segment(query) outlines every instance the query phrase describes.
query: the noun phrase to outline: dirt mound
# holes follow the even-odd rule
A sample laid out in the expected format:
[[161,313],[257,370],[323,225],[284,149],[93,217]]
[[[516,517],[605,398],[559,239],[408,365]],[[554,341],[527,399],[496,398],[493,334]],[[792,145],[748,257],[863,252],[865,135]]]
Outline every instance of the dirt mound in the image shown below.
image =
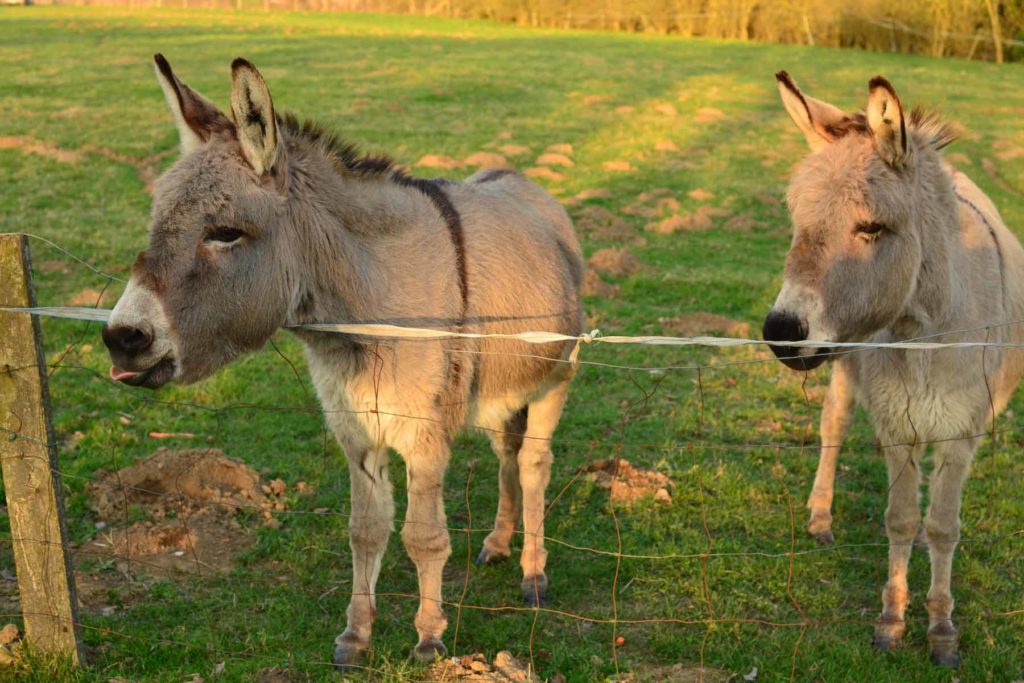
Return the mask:
[[464,163],[469,166],[488,168],[510,168],[511,166],[506,158],[500,154],[489,152],[482,151],[471,154],[464,159]]
[[635,168],[629,161],[623,160],[611,160],[603,163],[601,167],[605,170],[610,171],[626,172],[635,170]]
[[643,265],[637,256],[627,249],[623,248],[608,248],[599,250],[592,255],[587,263],[589,267],[603,275],[610,275],[616,277],[623,277],[631,275],[643,269]]
[[539,166],[527,168],[523,173],[528,177],[549,180],[555,182],[566,179],[564,175],[554,171],[547,167]]
[[428,154],[420,158],[414,165],[425,168],[438,168],[448,170],[462,168],[466,165],[462,161],[443,155]]
[[707,335],[715,335],[737,337],[748,337],[750,332],[750,324],[707,312],[696,313],[668,318],[659,318],[659,322],[667,335],[687,337]]
[[675,487],[668,475],[634,466],[624,459],[613,459],[596,462],[585,468],[587,479],[594,482],[602,488],[610,489],[612,502],[631,503],[643,498],[652,497],[663,503],[671,503],[671,489]]
[[600,205],[588,205],[576,212],[575,224],[579,232],[594,241],[630,241],[635,242],[638,238],[633,228],[621,218]]
[[671,215],[663,220],[650,223],[646,226],[646,230],[661,234],[670,234],[680,231],[703,231],[710,230],[714,225],[714,218],[729,216],[729,211],[720,208],[704,205],[691,212]]
[[428,680],[437,682],[460,681],[480,681],[500,683],[540,683],[540,678],[530,670],[529,666],[522,663],[507,651],[500,651],[495,657],[493,663],[488,663],[486,657],[482,654],[454,657],[438,662],[431,666],[428,672]]
[[618,296],[620,289],[618,285],[605,282],[597,273],[592,270],[586,270],[584,274],[584,279],[582,287],[582,295],[604,298],[613,298]]
[[100,532],[77,551],[76,557],[114,561],[121,572],[136,571],[155,576],[165,576],[177,573],[196,574],[229,570],[237,553],[249,545],[249,534],[236,519],[240,510],[262,511],[266,526],[280,526],[272,513],[284,509],[285,483],[278,479],[263,485],[258,474],[241,461],[227,457],[217,449],[172,450],[162,447],[146,460],[114,472],[102,473],[88,488],[90,508],[98,515]]
[[559,166],[571,168],[575,166],[575,162],[566,155],[552,152],[546,152],[537,158],[536,164],[542,166]]

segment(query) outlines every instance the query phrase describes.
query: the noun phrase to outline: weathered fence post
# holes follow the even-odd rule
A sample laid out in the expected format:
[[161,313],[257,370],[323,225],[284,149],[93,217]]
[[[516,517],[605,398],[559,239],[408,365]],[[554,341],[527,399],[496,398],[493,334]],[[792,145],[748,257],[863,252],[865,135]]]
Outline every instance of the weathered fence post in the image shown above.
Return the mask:
[[[47,372],[38,319],[31,315],[0,310],[0,454],[26,638],[36,650],[70,655],[76,663],[82,662],[73,574],[67,547],[67,536],[48,393]],[[35,305],[27,237],[16,234],[0,234],[0,307],[23,307]]]

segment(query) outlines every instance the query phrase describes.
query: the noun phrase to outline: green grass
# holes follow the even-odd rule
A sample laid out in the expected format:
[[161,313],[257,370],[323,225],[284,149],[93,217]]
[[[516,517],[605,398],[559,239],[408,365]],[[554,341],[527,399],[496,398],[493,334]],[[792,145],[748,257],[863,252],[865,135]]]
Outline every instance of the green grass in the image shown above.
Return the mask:
[[[587,300],[588,325],[608,333],[660,333],[659,318],[707,310],[758,326],[776,294],[790,231],[782,200],[788,171],[806,150],[778,101],[772,72],[787,67],[808,93],[850,109],[864,106],[868,78],[882,72],[896,84],[906,104],[937,104],[968,131],[950,151],[1000,208],[1012,230],[1024,227],[1024,158],[998,158],[1005,145],[1021,145],[1021,68],[857,52],[578,32],[530,31],[484,23],[369,16],[38,8],[0,9],[0,136],[29,136],[73,151],[91,145],[138,158],[174,149],[176,134],[149,65],[152,52],[165,52],[182,79],[226,107],[231,58],[244,54],[262,68],[278,106],[312,116],[359,143],[411,165],[428,152],[462,158],[497,141],[529,145],[537,155],[552,143],[572,143],[577,164],[549,188],[563,198],[592,187],[612,193],[595,202],[618,214],[646,189],[671,187],[688,211],[706,202],[750,218],[744,230],[721,217],[713,230],[664,236],[642,232],[647,219],[624,216],[648,241],[634,250],[648,268],[623,280],[618,298]],[[757,666],[758,680],[1009,681],[1024,676],[1024,508],[1020,494],[1024,405],[1018,398],[981,449],[964,497],[964,542],[956,558],[954,588],[965,663],[956,675],[928,664],[923,602],[929,568],[921,552],[912,560],[910,626],[903,650],[880,656],[868,644],[886,569],[884,527],[885,475],[863,415],[858,418],[841,460],[836,503],[837,547],[821,551],[803,531],[805,500],[816,464],[815,427],[827,371],[804,378],[769,360],[764,352],[590,346],[582,349],[583,360],[629,366],[712,366],[656,373],[583,365],[558,434],[551,495],[567,486],[584,460],[618,454],[671,475],[677,484],[671,506],[647,502],[613,516],[605,493],[582,480],[568,487],[551,511],[548,535],[572,545],[615,552],[619,525],[623,552],[668,559],[622,559],[550,544],[551,609],[600,620],[592,625],[562,614],[450,608],[449,647],[459,619],[457,653],[508,651],[533,660],[542,675],[586,682],[682,661],[744,674]],[[111,616],[83,614],[91,664],[77,678],[180,681],[225,663],[222,680],[250,680],[264,667],[287,666],[312,680],[338,680],[329,665],[333,637],[343,629],[350,578],[344,515],[293,514],[275,531],[246,518],[257,540],[228,576],[146,582],[142,596]],[[75,346],[51,379],[72,536],[79,543],[94,533],[85,486],[96,470],[122,467],[162,446],[146,436],[150,430],[194,432],[197,439],[175,445],[212,445],[292,484],[306,480],[316,493],[295,500],[295,511],[344,510],[348,496],[345,461],[314,410],[263,410],[251,406],[310,408],[310,389],[272,349],[242,360],[198,386],[147,394],[110,383],[98,328],[80,323],[44,323],[49,360]],[[40,234],[122,278],[145,243],[149,198],[131,166],[94,153],[73,164],[0,148],[0,230]],[[467,573],[466,558],[479,547],[496,504],[496,462],[482,436],[458,440],[445,493],[450,525],[482,530],[455,534],[445,598],[458,602]],[[375,679],[415,677],[404,659],[414,640],[412,599],[383,596],[375,636]],[[35,261],[68,263],[69,273],[43,266],[36,278],[42,304],[57,304],[106,280],[36,240]],[[468,568],[467,605],[497,608],[518,606],[518,566],[515,562],[488,569]],[[413,594],[416,576],[395,535],[378,586],[384,593]],[[274,341],[302,373],[301,346],[283,331]],[[693,119],[708,106],[725,116],[700,126]],[[603,161],[630,160],[634,172],[605,171]],[[26,675],[48,680],[48,664],[34,660]],[[614,587],[618,619],[651,621],[611,626]],[[709,202],[687,197],[697,187],[715,193]],[[679,152],[656,151],[655,143],[667,138]],[[613,659],[613,632],[626,640]],[[665,102],[675,106],[676,117],[654,109]],[[397,458],[393,479],[405,482]],[[585,243],[587,254],[608,244]]]

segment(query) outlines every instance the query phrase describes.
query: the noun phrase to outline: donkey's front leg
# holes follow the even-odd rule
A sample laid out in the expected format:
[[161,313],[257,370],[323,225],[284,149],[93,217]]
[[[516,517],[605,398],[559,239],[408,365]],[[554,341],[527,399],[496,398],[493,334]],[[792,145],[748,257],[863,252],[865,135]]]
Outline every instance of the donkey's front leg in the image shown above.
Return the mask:
[[361,453],[348,455],[351,484],[351,508],[349,522],[353,567],[353,578],[351,599],[347,612],[347,628],[335,641],[334,662],[340,669],[356,668],[363,652],[369,648],[372,626],[376,615],[375,590],[382,559],[393,524],[394,512],[393,493],[388,471],[388,455],[386,449],[372,449]]
[[961,663],[958,651],[958,633],[951,620],[954,603],[950,588],[953,556],[960,536],[960,513],[962,490],[978,440],[973,438],[963,441],[947,441],[935,447],[935,467],[931,479],[929,508],[925,520],[931,563],[931,582],[926,604],[929,617],[928,635],[933,663],[941,666],[956,667]]
[[545,491],[550,480],[552,459],[551,441],[567,397],[569,381],[556,386],[541,398],[528,406],[526,431],[518,458],[523,505],[523,527],[524,537],[521,563],[524,578],[521,586],[525,605],[529,607],[540,607],[544,604],[548,584],[545,570],[547,555],[544,543]]
[[420,662],[431,662],[447,653],[441,638],[447,626],[447,621],[442,608],[442,572],[451,550],[443,504],[443,481],[449,454],[448,442],[434,435],[419,438],[416,450],[406,458],[408,490],[408,506],[402,537],[409,556],[416,565],[419,585],[419,607],[414,621],[420,639],[411,655]]
[[834,364],[827,396],[823,406],[820,425],[821,452],[812,490],[807,505],[810,510],[808,532],[822,544],[830,544],[834,542],[831,511],[837,460],[841,444],[852,420],[854,403],[854,395],[848,366],[843,360],[837,360]]
[[909,601],[909,591],[907,581],[907,570],[915,536],[921,521],[919,496],[920,492],[920,475],[919,464],[923,448],[919,446],[892,446],[885,449],[889,486],[888,506],[885,513],[886,528],[889,541],[889,563],[888,580],[882,594],[883,610],[875,627],[874,646],[881,650],[891,650],[898,646],[905,632],[904,614]]

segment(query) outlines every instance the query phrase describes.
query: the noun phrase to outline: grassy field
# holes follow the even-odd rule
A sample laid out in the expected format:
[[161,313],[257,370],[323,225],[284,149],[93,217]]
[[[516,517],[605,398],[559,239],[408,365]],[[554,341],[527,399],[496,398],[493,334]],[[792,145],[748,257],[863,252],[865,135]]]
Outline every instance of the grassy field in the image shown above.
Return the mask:
[[[992,196],[1010,227],[1024,236],[1024,94],[1021,67],[840,51],[605,34],[530,31],[483,23],[368,16],[20,8],[0,10],[0,231],[40,235],[120,278],[146,243],[148,173],[172,163],[178,138],[149,65],[152,53],[163,51],[186,82],[226,108],[231,58],[243,54],[262,68],[278,107],[314,117],[370,150],[388,152],[419,174],[461,177],[472,170],[416,167],[426,154],[460,158],[512,144],[530,148],[509,158],[525,169],[550,145],[572,144],[574,165],[541,182],[563,200],[591,188],[607,192],[574,206],[588,255],[608,246],[628,247],[644,265],[630,276],[604,278],[619,290],[586,300],[588,325],[607,334],[673,333],[672,318],[708,311],[758,328],[779,286],[790,231],[782,200],[789,170],[806,148],[779,103],[772,73],[786,67],[808,93],[850,109],[864,106],[868,78],[881,72],[893,81],[907,104],[936,104],[967,130],[949,153]],[[1024,406],[1018,398],[982,447],[964,498],[964,542],[956,558],[954,588],[965,663],[957,674],[933,669],[928,662],[924,605],[928,567],[922,552],[912,560],[910,624],[904,649],[882,656],[869,646],[885,572],[885,475],[864,416],[858,417],[841,460],[836,502],[837,546],[821,550],[804,532],[804,502],[816,465],[815,430],[827,369],[805,377],[786,370],[762,352],[591,346],[582,349],[584,361],[556,441],[550,522],[550,612],[518,612],[518,563],[480,569],[466,563],[485,535],[496,504],[496,461],[482,436],[464,436],[457,442],[445,499],[454,537],[445,598],[453,602],[446,642],[456,654],[510,652],[533,663],[543,677],[577,681],[663,678],[668,664],[703,665],[725,674],[757,672],[757,680],[1008,681],[1024,677],[1024,500],[1020,492]],[[79,567],[107,584],[103,610],[94,603],[82,610],[90,661],[77,680],[183,681],[196,672],[208,680],[249,680],[270,667],[286,668],[294,680],[339,680],[329,665],[333,637],[343,629],[350,579],[346,522],[347,472],[339,448],[324,436],[296,339],[280,331],[272,348],[242,360],[198,386],[147,393],[112,384],[97,325],[45,322],[51,380],[73,541],[84,546],[99,537],[86,486],[98,470],[124,467],[162,447],[216,447],[306,494],[288,494],[282,528],[266,528],[257,514],[241,515],[239,533],[253,540],[227,573],[153,577],[144,566],[92,561]],[[415,573],[396,534],[384,560],[372,679],[405,679],[423,675],[404,660],[414,641]],[[673,501],[611,508],[606,491],[574,475],[582,463],[616,455],[673,477]],[[107,280],[40,240],[32,241],[41,303],[64,304],[87,289],[102,290]],[[664,234],[644,229],[666,216],[643,216],[644,192],[670,188],[681,216],[710,218],[712,228]],[[615,242],[591,230],[598,213],[601,206],[626,221]],[[35,661],[16,676],[52,680],[46,661]],[[393,461],[400,517],[404,511],[401,463]],[[152,440],[152,431],[195,434],[191,439]],[[9,546],[3,545],[0,566],[12,570]],[[678,369],[633,370],[605,365]]]

